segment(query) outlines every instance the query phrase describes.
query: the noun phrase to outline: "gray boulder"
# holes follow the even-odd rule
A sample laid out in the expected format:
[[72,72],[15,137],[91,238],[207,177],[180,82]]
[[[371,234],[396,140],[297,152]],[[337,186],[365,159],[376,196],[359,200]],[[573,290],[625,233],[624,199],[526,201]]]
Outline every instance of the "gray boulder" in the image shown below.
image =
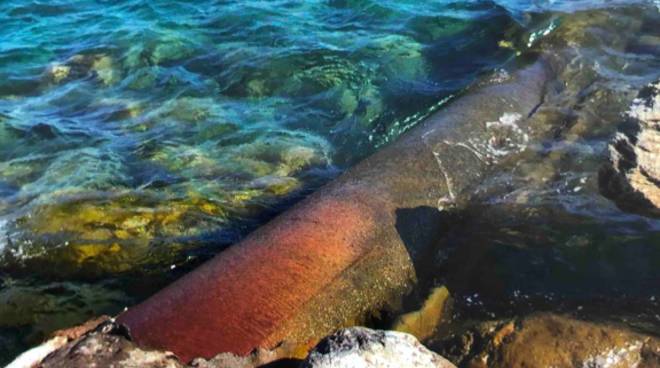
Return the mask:
[[400,368],[404,367],[417,368],[456,368],[453,364],[424,347],[416,338],[409,334],[399,332],[374,330],[360,327],[354,327],[346,329],[342,329],[323,339],[310,353],[301,366],[305,368],[389,368]]
[[660,216],[660,80],[642,90],[634,101],[628,114],[631,119],[609,146],[609,161],[600,172],[599,179],[601,191],[605,196],[615,201],[620,208],[632,212],[655,217]]

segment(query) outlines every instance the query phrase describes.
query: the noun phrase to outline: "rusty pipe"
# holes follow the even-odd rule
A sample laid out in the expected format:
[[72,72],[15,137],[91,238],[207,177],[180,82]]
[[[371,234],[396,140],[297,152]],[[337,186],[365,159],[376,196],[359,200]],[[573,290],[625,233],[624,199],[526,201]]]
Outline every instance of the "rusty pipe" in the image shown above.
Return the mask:
[[357,323],[371,311],[393,306],[416,280],[415,262],[433,240],[434,222],[429,220],[427,208],[439,214],[443,207],[460,201],[468,189],[483,177],[493,164],[465,144],[468,138],[489,143],[493,133],[485,122],[495,122],[513,111],[519,128],[525,130],[528,118],[542,102],[546,82],[553,73],[548,63],[541,60],[517,71],[504,84],[484,81],[393,143],[371,156],[243,240],[140,304],[122,313],[117,320],[128,328],[133,339],[142,346],[172,351],[186,362],[195,357],[211,357],[223,351],[244,355],[258,348],[272,348],[284,340],[305,347],[337,328]]

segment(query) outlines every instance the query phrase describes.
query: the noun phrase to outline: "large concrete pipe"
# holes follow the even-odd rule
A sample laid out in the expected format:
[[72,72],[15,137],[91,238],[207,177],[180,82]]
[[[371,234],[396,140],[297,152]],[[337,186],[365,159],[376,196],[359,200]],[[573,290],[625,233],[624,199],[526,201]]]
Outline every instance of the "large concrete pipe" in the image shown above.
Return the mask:
[[467,93],[392,144],[355,166],[337,179],[232,247],[147,300],[120,315],[118,321],[128,327],[133,339],[143,346],[172,351],[185,362],[197,356],[210,357],[223,351],[243,355],[257,348],[272,348],[283,341],[306,347],[336,328],[360,322],[368,312],[393,306],[416,280],[415,263],[424,259],[424,253],[438,236],[443,209],[461,200],[465,191],[478,181],[500,159],[523,148],[537,134],[525,124],[543,100],[545,83],[552,73],[547,62],[538,61],[512,74],[506,82],[484,80]]

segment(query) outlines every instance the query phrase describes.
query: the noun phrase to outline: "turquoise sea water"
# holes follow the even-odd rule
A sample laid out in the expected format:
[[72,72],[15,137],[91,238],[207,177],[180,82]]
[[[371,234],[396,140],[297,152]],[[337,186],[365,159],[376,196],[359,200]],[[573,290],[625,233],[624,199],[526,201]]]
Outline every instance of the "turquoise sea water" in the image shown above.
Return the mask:
[[101,313],[114,313],[140,300],[190,268],[234,242],[255,227],[413,126],[481,75],[493,71],[552,31],[562,13],[634,2],[594,1],[402,1],[338,0],[292,1],[170,1],[106,0],[48,1],[6,0],[0,3],[0,252],[0,364],[57,328],[65,327]]

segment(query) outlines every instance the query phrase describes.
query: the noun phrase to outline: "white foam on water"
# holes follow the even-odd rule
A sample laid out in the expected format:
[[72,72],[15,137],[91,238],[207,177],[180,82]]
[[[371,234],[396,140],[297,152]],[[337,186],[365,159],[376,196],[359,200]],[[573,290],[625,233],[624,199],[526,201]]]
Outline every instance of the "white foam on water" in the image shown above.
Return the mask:
[[522,120],[522,115],[518,113],[504,113],[499,119],[498,121],[494,122],[486,122],[487,129],[494,126],[506,126],[513,127],[519,129],[518,125],[516,124],[521,118]]
[[[639,98],[634,99],[630,108],[627,115],[633,118],[650,124],[655,122],[657,125],[660,120],[660,94],[656,94],[651,101],[647,101],[643,99]],[[658,82],[654,84],[651,86],[656,89],[660,89],[660,82]]]
[[518,113],[505,113],[496,121],[486,122],[486,128],[494,133],[498,133],[505,132],[506,137],[503,144],[498,144],[498,137],[493,135],[484,147],[487,157],[491,159],[499,157],[505,156],[512,152],[521,152],[526,148],[529,141],[529,135],[517,124],[524,117]]
[[453,182],[442,161],[441,156],[439,152],[433,151],[433,154],[435,158],[440,170],[444,176],[447,189],[448,193],[448,196],[443,197],[438,200],[438,210],[440,211],[444,210],[446,205],[452,204],[455,202],[456,196],[453,190]]
[[532,47],[534,44],[536,42],[540,39],[548,35],[557,28],[558,25],[557,25],[556,21],[553,21],[546,27],[531,33],[528,40],[527,47]]
[[7,238],[6,240],[7,234],[7,229],[8,221],[4,219],[0,218],[0,252],[4,251],[7,245]]

